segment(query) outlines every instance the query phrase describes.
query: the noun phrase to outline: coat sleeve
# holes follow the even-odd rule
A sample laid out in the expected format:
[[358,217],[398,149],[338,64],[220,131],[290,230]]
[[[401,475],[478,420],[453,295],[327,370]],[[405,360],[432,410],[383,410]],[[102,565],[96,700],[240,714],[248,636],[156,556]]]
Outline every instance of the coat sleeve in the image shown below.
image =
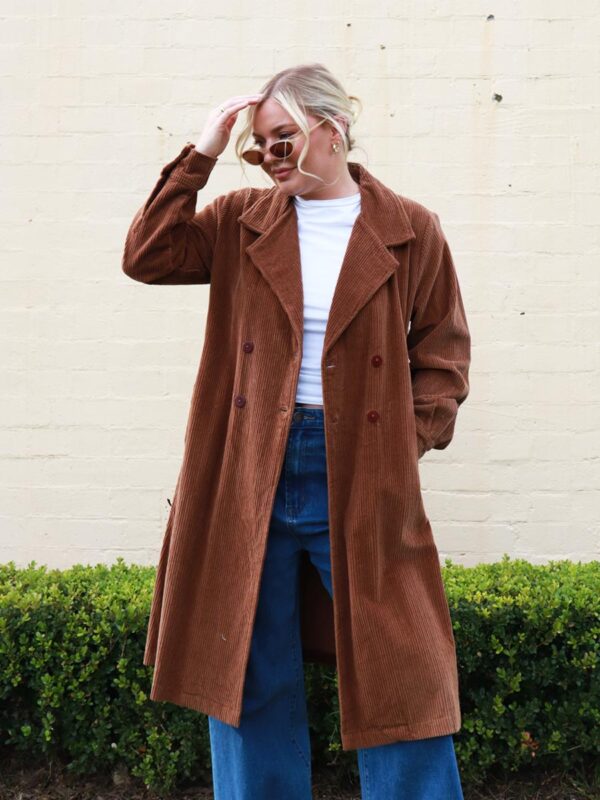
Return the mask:
[[162,168],[159,179],[143,206],[137,211],[130,225],[126,238],[122,260],[122,271],[134,280],[150,284],[206,284],[211,282],[211,265],[223,195],[216,198],[196,214],[197,191],[204,187],[218,159],[197,151],[193,143],[188,142],[178,156]]
[[458,409],[469,393],[468,373],[471,357],[471,339],[453,259],[438,216],[434,211],[426,225],[418,257],[418,264],[412,279],[413,286],[411,294],[414,298],[407,337],[419,458],[430,449],[445,449],[452,439]]

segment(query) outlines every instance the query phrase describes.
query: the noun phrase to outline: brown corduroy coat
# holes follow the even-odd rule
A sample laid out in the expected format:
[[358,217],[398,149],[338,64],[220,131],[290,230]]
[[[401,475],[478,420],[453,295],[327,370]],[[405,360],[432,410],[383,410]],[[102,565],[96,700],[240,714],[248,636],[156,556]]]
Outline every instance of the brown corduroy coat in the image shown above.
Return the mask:
[[[437,214],[386,187],[361,164],[347,162],[361,192],[361,210],[353,228],[330,309],[321,364],[327,460],[333,603],[308,558],[302,564],[300,592],[303,660],[337,665],[342,747],[347,750],[458,732],[461,724],[455,643],[438,552],[420,494],[419,458],[430,448],[445,449],[452,440],[458,408],[469,392],[470,336],[453,260]],[[155,666],[150,698],[194,709],[239,726],[245,675],[270,520],[291,422],[302,355],[303,295],[296,214],[293,201],[276,188],[241,188],[219,196],[196,213],[197,196],[218,160],[198,152],[190,141],[163,170],[153,190],[130,224],[121,267],[130,278],[149,284],[211,284],[205,338],[187,423],[183,457],[159,559],[143,664]]]

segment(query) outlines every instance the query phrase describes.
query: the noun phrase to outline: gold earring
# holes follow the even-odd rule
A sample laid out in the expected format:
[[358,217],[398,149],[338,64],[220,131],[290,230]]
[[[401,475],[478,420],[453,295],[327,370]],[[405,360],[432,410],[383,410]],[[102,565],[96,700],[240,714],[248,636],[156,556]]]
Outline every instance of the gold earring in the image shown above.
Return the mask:
[[338,142],[334,142],[333,141],[332,146],[333,151],[337,153],[339,150],[339,144]]

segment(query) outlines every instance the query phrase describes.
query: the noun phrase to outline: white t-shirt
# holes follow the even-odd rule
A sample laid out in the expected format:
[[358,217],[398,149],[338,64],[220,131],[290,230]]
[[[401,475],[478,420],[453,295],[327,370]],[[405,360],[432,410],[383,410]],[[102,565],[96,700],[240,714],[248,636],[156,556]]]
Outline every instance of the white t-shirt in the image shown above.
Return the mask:
[[354,223],[360,211],[360,191],[355,194],[340,198],[307,200],[298,195],[293,197],[297,216],[304,301],[303,351],[296,397],[297,402],[323,405],[321,366],[325,330],[335,288]]

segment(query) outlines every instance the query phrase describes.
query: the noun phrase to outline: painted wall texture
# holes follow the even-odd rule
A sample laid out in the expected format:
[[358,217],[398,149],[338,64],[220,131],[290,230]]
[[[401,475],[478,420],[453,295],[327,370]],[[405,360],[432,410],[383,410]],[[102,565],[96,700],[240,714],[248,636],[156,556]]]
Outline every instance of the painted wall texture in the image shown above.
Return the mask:
[[[359,148],[349,154],[396,191],[437,211],[454,257],[472,335],[471,389],[448,450],[428,452],[419,464],[424,498],[441,556],[467,565],[501,558],[503,553],[540,563],[559,558],[598,559],[600,544],[600,147],[600,6],[594,1],[524,0],[518,3],[361,1],[348,4],[307,3],[286,7],[260,3],[124,2],[117,4],[5,2],[0,33],[2,104],[2,211],[0,453],[0,561],[37,562],[56,567],[116,560],[156,564],[182,455],[189,401],[201,353],[209,290],[208,286],[150,286],[134,282],[120,271],[124,238],[135,211],[144,203],[165,164],[201,132],[209,110],[231,95],[257,91],[268,77],[286,66],[315,60],[326,64],[365,106],[353,131]],[[240,121],[198,201],[198,209],[223,192],[248,185],[269,186],[267,176],[247,165],[244,174],[232,147]]]

